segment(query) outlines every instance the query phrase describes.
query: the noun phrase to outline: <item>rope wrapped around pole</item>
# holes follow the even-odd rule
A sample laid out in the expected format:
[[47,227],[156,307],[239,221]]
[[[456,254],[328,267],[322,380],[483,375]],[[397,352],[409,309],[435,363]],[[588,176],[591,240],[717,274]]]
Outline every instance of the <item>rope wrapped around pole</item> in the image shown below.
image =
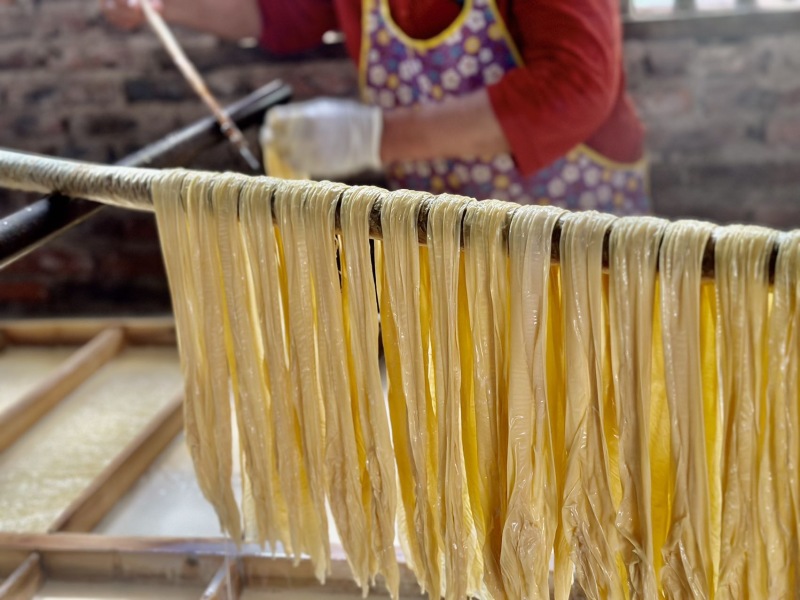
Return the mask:
[[[153,212],[154,208],[151,193],[152,184],[157,178],[166,176],[170,171],[127,167],[98,165],[0,149],[0,187],[43,194],[56,192],[74,198],[82,198],[105,204],[129,209]],[[702,271],[704,278],[714,278],[714,254],[715,240],[712,234],[706,247],[703,258]],[[381,202],[377,201],[370,216],[370,236],[381,240]],[[423,202],[420,212],[418,226],[419,241],[425,244],[427,237],[427,216],[429,203]],[[560,246],[561,227],[560,220],[553,231],[552,258],[554,263],[560,262]],[[769,281],[773,281],[778,248],[776,242],[769,263]],[[604,270],[608,267],[609,234],[604,240],[603,261]],[[276,179],[268,177],[258,177],[264,180],[265,185],[274,186]],[[506,223],[511,221],[512,209]],[[214,174],[221,177],[226,174]]]
[[150,192],[153,179],[161,175],[164,171],[129,167],[98,165],[0,149],[0,187],[28,192],[47,194],[55,192],[75,198],[81,198],[128,209],[154,211]]

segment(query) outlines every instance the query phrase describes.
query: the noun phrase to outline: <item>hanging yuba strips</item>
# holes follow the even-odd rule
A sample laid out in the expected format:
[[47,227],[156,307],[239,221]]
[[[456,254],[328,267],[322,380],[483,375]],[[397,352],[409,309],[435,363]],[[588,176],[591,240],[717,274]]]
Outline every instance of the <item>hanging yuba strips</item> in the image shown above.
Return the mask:
[[509,232],[510,294],[509,351],[507,513],[503,534],[500,566],[506,592],[513,598],[549,598],[549,566],[558,520],[558,491],[550,418],[547,360],[548,307],[551,266],[551,244],[552,232],[563,210],[532,206],[518,209],[512,219]]
[[618,538],[615,523],[616,512],[611,485],[611,465],[618,457],[611,455],[604,430],[607,386],[604,381],[610,358],[608,350],[608,314],[602,267],[603,240],[616,217],[592,212],[570,214],[563,222],[561,237],[561,260],[566,373],[565,447],[567,462],[561,515],[577,578],[588,598],[595,600],[623,597],[623,585],[618,568]]
[[389,424],[378,361],[378,342],[379,334],[376,291],[371,266],[369,240],[369,216],[377,196],[376,190],[368,188],[352,188],[343,195],[341,202],[342,248],[342,285],[346,318],[346,336],[349,349],[352,401],[357,410],[365,454],[368,482],[365,504],[371,534],[370,541],[378,570],[385,578],[387,587],[395,599],[399,593],[399,574],[395,551],[395,516],[397,497],[396,470],[390,436]]
[[653,343],[653,322],[656,269],[659,242],[666,222],[655,219],[622,218],[615,223],[610,235],[609,302],[611,337],[612,366],[620,440],[619,457],[622,497],[618,507],[616,519],[631,597],[653,598],[657,595],[658,585],[655,565],[657,548],[654,540],[653,481],[657,475],[662,482],[668,473],[656,473],[650,463],[651,414],[652,406],[651,356]]
[[[800,238],[751,227],[716,228],[716,281],[701,281],[701,262],[712,229],[709,225],[604,216],[416,193],[238,176],[172,172],[153,180],[153,196],[172,294],[186,390],[185,432],[202,491],[216,509],[223,530],[240,542],[245,534],[295,557],[309,556],[321,581],[332,566],[327,517],[331,514],[354,577],[365,593],[379,574],[395,598],[402,588],[396,540],[422,587],[435,597],[548,598],[551,558],[555,596],[567,598],[574,571],[588,598],[789,597],[798,592],[798,517],[800,513],[800,334]],[[234,451],[240,453],[246,507],[244,523],[232,487]],[[383,241],[375,244],[376,282],[370,252],[370,219],[380,210]],[[389,399],[384,397],[378,356],[383,335]],[[551,238],[560,224],[560,265],[551,264]],[[768,266],[776,240],[775,285],[769,287]],[[602,272],[604,239],[610,238],[608,275]],[[420,246],[418,223],[427,219],[426,244]],[[240,447],[232,448],[234,415]]]
[[399,477],[398,482],[404,515],[399,534],[407,536],[408,561],[424,591],[437,594],[443,589],[440,568],[443,550],[439,523],[438,466],[438,442],[433,397],[428,379],[428,344],[430,325],[428,302],[430,296],[426,248],[420,245],[417,238],[418,217],[423,202],[431,197],[426,193],[399,191],[383,196],[381,205],[382,243],[376,243],[377,270],[380,284],[381,329],[388,384],[388,401],[392,427],[392,436]]

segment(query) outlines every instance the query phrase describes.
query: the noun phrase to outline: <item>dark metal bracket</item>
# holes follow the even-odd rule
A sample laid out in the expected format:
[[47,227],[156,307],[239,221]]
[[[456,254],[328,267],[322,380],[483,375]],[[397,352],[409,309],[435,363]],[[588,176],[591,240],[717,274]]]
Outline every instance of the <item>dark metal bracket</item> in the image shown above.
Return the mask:
[[[0,219],[0,270],[73,227],[84,221],[106,207],[100,204],[54,194],[45,197],[18,211]],[[215,119],[208,116],[149,145],[117,162],[121,166],[161,168],[184,166],[204,151],[226,140]],[[292,89],[277,79],[224,109],[242,130],[261,124],[265,112],[275,105],[286,103],[291,99]]]

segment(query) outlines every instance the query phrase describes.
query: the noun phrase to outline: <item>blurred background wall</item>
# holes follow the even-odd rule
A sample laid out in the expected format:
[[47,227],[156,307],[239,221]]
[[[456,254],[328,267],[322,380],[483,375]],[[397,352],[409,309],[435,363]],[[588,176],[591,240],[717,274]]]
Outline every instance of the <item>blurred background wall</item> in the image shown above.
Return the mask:
[[[800,224],[800,3],[790,0],[761,0],[771,4],[767,12],[752,7],[733,12],[686,11],[675,16],[672,0],[641,0],[636,13],[626,17],[624,36],[629,87],[647,127],[652,193],[657,213],[671,218],[694,217],[721,222],[753,222],[787,230]],[[97,0],[0,0],[0,146],[109,163],[206,114],[148,29],[127,35],[112,29],[100,19]],[[153,220],[149,215],[110,209],[0,273],[0,317],[23,316],[168,312],[169,301]],[[223,102],[233,101],[276,77],[291,83],[297,100],[319,95],[349,96],[356,93],[357,75],[339,46],[332,45],[306,56],[291,59],[270,57],[258,50],[220,42],[209,36],[179,31],[184,48]],[[192,166],[213,169],[233,168],[238,163],[223,146]],[[0,190],[0,216],[20,207],[33,198]],[[726,0],[700,1],[699,9],[727,9]],[[686,10],[691,1],[677,0]]]

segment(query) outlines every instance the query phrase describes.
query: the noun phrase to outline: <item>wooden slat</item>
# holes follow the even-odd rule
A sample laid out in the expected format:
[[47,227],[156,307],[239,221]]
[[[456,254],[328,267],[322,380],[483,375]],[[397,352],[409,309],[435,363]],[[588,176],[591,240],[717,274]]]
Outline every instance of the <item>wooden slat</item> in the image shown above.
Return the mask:
[[21,398],[0,415],[0,451],[6,449],[71,392],[86,380],[121,350],[125,342],[125,336],[121,329],[110,329],[97,334],[92,340],[76,352],[54,371],[39,385]]
[[[349,567],[344,558],[332,558],[332,573],[327,578],[324,588],[317,583],[310,560],[302,560],[295,566],[292,559],[284,557],[272,557],[255,545],[247,544],[239,548],[231,541],[223,538],[160,538],[103,536],[81,533],[26,534],[0,533],[0,560],[19,556],[20,552],[38,552],[42,558],[42,564],[48,576],[57,579],[127,579],[140,578],[165,581],[210,581],[218,572],[226,557],[236,557],[242,566],[243,586],[267,584],[271,586],[314,589],[325,593],[340,590],[356,591]],[[413,576],[408,568],[401,566],[402,590],[418,590]]]
[[182,429],[183,422],[182,403],[183,394],[180,394],[159,412],[151,422],[92,482],[84,491],[62,514],[51,526],[50,531],[65,531],[80,532],[91,531],[109,512]]
[[[352,580],[350,568],[344,558],[331,558],[331,572],[323,585],[316,580],[310,560],[303,560],[296,566],[291,559],[283,557],[275,558],[249,543],[239,548],[231,541],[221,538],[158,538],[103,536],[81,533],[27,534],[0,533],[0,564],[24,553],[38,552],[44,572],[53,579],[74,580],[113,580],[117,581],[146,580],[154,582],[189,583],[211,582],[202,600],[221,600],[227,598],[227,586],[222,584],[227,571],[231,573],[231,587],[238,595],[243,588],[267,586],[271,589],[290,589],[311,595],[360,594],[360,590]],[[400,594],[405,597],[416,597],[420,593],[414,575],[407,566],[400,564]],[[382,583],[371,589],[370,595],[388,596]],[[583,600],[584,596],[577,584],[570,595],[573,600]],[[226,565],[226,557],[233,557]]]
[[3,578],[14,572],[24,561],[28,559],[30,553],[22,550],[16,551],[4,550],[0,550],[0,582],[2,582]]
[[[182,428],[182,396],[179,396],[161,411],[145,429],[106,467],[52,525],[50,530],[90,531],[109,511]],[[125,336],[121,329],[105,330],[66,362],[79,371],[85,371],[87,377],[108,360],[118,353],[124,344]],[[8,596],[0,595],[0,600],[11,598],[27,599],[32,597],[44,581],[39,554],[33,553],[27,557],[22,566],[15,571],[16,581]],[[60,397],[62,398],[81,382],[77,382]],[[76,369],[64,369],[69,373],[75,373]],[[11,584],[10,578],[0,590]],[[60,399],[53,396],[55,403]]]
[[123,329],[128,343],[136,345],[142,344],[153,345],[174,345],[176,342],[174,320],[170,315],[165,317],[131,318],[99,318],[8,320],[0,320],[0,332],[7,336],[9,343],[34,345],[74,344],[86,342],[104,330],[111,328]]
[[236,600],[240,597],[242,589],[242,582],[239,562],[235,559],[226,559],[223,564],[218,570],[201,597],[201,600]]
[[[320,594],[344,594],[361,595],[362,591],[353,579],[351,568],[343,556],[332,557],[330,573],[326,577],[324,586],[314,576],[314,567],[309,560],[303,560],[298,564],[287,558],[273,558],[263,555],[243,553],[239,558],[241,563],[244,582],[247,587],[259,587],[268,586],[272,588],[288,589],[305,592],[310,596]],[[416,597],[420,595],[420,587],[413,573],[405,563],[400,563],[400,596]],[[370,590],[370,596],[389,596],[381,576]]]
[[0,585],[0,600],[27,600],[34,597],[43,581],[43,574],[40,562],[39,554],[33,553],[3,582]]
[[93,535],[86,533],[21,534],[0,533],[0,564],[23,557],[32,552],[39,552],[43,568],[49,578],[71,580],[127,580],[142,579],[167,582],[192,582],[204,584],[212,579],[227,555],[236,554],[236,546],[232,542],[220,539],[140,538]]
[[[79,552],[89,552],[152,553],[163,556],[177,554],[212,555],[222,558],[227,555],[237,554],[237,546],[233,541],[220,537],[193,538],[189,537],[151,537],[129,536],[107,536],[81,532],[29,533],[0,532],[0,551],[20,551],[35,552],[41,550],[44,554],[74,551]],[[260,554],[255,545],[247,544],[242,547],[240,554]]]

